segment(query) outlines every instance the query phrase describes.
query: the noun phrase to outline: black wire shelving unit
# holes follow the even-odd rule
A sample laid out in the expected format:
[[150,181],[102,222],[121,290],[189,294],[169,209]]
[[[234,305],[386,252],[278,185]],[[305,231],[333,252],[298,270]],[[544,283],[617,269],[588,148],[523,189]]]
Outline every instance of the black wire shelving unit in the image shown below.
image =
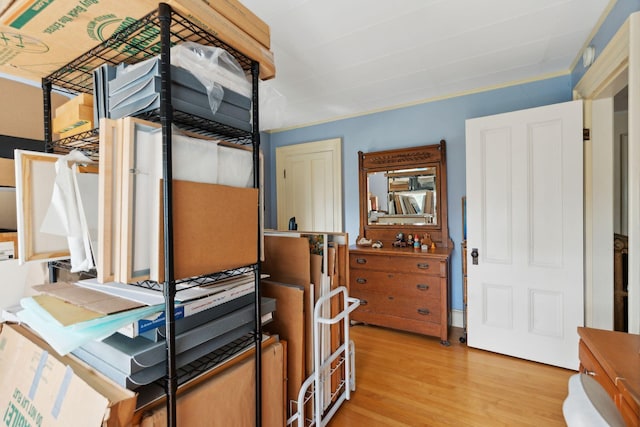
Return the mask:
[[[160,108],[135,116],[161,124],[163,152],[163,181],[165,282],[160,283],[148,281],[132,284],[153,289],[163,293],[165,301],[166,325],[167,374],[164,383],[166,395],[167,425],[176,426],[177,386],[232,354],[247,347],[247,340],[251,341],[255,349],[255,371],[256,376],[255,399],[256,426],[260,426],[262,409],[261,398],[261,346],[262,334],[259,283],[261,243],[260,236],[260,202],[257,208],[258,219],[256,264],[223,272],[213,272],[205,276],[176,280],[173,267],[172,186],[171,130],[173,125],[183,130],[241,145],[251,145],[253,150],[254,187],[259,189],[259,152],[260,142],[258,118],[258,92],[259,64],[223,42],[164,3],[159,3],[158,8],[130,25],[119,30],[108,39],[68,63],[42,80],[44,108],[44,130],[46,151],[63,154],[78,149],[96,161],[99,156],[99,129],[94,129],[68,138],[53,140],[51,122],[52,117],[51,98],[52,90],[73,95],[82,93],[93,94],[93,71],[106,63],[115,66],[122,63],[130,65],[156,56],[160,56],[160,77],[161,83]],[[243,337],[241,341],[180,369],[176,368],[175,329],[174,305],[177,286],[197,286],[242,274],[253,271],[255,279],[255,327],[249,338]],[[248,132],[219,123],[194,116],[174,109],[171,102],[170,47],[187,41],[221,48],[233,55],[252,82],[252,131]],[[50,277],[55,278],[51,270],[68,267],[65,262],[50,263]]]

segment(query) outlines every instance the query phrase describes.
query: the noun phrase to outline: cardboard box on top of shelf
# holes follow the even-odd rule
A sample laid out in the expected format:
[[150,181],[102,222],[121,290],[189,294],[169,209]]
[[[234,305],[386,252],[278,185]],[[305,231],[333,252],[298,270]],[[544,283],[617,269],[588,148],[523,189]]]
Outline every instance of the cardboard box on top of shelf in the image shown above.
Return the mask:
[[9,74],[37,81],[53,72],[111,36],[116,30],[156,9],[158,2],[150,0],[138,0],[134,2],[127,2],[100,0],[15,0],[0,14],[0,32],[2,36],[0,44],[0,71]]
[[[117,29],[130,23],[157,9],[158,2],[150,0],[138,0],[134,2],[119,2],[103,0],[15,0],[0,14],[0,72],[36,81],[50,74],[111,36]],[[199,22],[202,26],[220,39],[252,59],[260,62],[260,77],[265,80],[275,76],[275,67],[272,53],[265,47],[208,4],[208,0],[181,0],[168,2],[188,18]]]
[[72,356],[59,356],[47,343],[22,325],[0,324],[0,411],[4,425],[61,426],[59,427],[101,425],[116,427],[131,425],[136,405],[136,393],[121,387]]

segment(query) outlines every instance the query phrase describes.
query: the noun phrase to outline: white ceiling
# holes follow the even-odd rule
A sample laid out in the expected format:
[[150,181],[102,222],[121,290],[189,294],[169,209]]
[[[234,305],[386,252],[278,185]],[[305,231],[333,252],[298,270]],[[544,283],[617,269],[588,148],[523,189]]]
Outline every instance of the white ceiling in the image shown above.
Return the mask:
[[271,27],[271,50],[276,60],[276,78],[263,83],[265,87],[277,90],[283,97],[271,96],[276,114],[264,115],[262,129],[287,128],[337,119],[515,82],[568,73],[612,0],[240,0]]

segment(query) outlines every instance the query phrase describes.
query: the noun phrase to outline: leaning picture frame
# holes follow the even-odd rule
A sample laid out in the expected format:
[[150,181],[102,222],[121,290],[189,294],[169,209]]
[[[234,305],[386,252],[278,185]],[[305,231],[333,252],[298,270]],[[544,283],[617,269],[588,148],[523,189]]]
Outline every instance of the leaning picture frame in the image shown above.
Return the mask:
[[99,122],[100,133],[99,152],[98,206],[98,247],[96,259],[96,267],[97,279],[99,283],[113,282],[119,273],[120,261],[118,249],[120,240],[120,217],[122,213],[121,204],[122,184],[121,170],[122,156],[122,129],[119,121],[103,118]]
[[152,244],[155,229],[151,225],[151,219],[157,214],[153,207],[158,205],[160,179],[162,175],[162,136],[160,124],[129,117],[120,120],[122,131],[121,185],[122,191],[121,206],[119,250],[119,272],[114,279],[119,282],[132,283],[150,279]]
[[56,175],[55,163],[62,156],[53,154],[20,150],[14,150],[16,180],[16,199],[18,239],[18,259],[20,264],[31,261],[53,261],[66,259],[70,258],[70,252],[67,237],[40,232],[40,227],[45,217],[52,197]]

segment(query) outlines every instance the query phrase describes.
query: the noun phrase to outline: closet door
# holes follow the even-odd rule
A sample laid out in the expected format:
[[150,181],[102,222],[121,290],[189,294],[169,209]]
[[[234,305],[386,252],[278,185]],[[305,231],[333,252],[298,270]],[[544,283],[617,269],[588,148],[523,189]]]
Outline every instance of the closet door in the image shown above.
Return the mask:
[[278,230],[287,230],[290,217],[295,217],[298,225],[298,230],[311,231],[342,231],[341,139],[336,139],[327,140],[281,147],[276,148],[277,200]]
[[468,344],[473,347],[571,369],[578,368],[578,340],[577,327],[583,325],[583,173],[582,106],[581,100],[469,120],[466,124],[466,162],[468,227],[467,250],[468,282]]

